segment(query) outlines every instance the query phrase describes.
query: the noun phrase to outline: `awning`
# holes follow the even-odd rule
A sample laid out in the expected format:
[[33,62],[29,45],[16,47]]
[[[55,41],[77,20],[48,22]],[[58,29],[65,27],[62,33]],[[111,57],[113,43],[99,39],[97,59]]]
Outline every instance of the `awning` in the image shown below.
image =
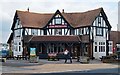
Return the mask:
[[81,41],[79,37],[80,36],[73,36],[75,35],[67,36],[68,35],[64,36],[59,36],[55,35],[57,36],[36,36],[30,37],[32,38],[28,41],[31,42],[75,42],[79,43]]

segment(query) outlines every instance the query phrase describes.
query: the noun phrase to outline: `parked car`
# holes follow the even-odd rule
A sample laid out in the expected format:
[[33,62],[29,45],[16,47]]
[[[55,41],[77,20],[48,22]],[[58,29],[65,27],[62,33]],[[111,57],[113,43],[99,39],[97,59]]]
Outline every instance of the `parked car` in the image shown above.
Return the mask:
[[115,54],[117,54],[117,58],[116,59],[120,60],[120,49],[116,51],[118,52]]
[[2,50],[1,54],[2,58],[6,58],[8,56],[9,52],[10,51],[4,50]]
[[6,62],[6,58],[8,54],[8,51],[6,50],[1,50],[0,53],[0,62]]

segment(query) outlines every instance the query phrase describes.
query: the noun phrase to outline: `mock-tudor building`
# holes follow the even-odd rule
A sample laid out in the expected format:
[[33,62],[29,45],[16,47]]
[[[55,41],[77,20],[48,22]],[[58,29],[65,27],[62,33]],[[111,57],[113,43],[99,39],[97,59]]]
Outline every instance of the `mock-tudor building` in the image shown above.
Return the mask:
[[110,34],[109,47],[109,54],[116,52],[119,50],[120,52],[120,31],[111,31]]
[[14,17],[13,22],[12,29],[11,27],[12,32],[8,42],[10,44],[10,48],[13,50],[14,56],[20,55],[24,55],[25,56],[30,54],[30,48],[36,48],[36,54],[37,56],[42,55],[39,57],[44,57],[45,54],[52,53],[56,53],[60,54],[61,53],[66,49],[67,49],[71,52],[73,57],[76,57],[84,55],[88,56],[91,58],[95,57],[94,58],[98,59],[109,54],[109,49],[108,44],[110,36],[109,35],[111,28],[111,26],[105,13],[103,9],[104,8],[97,8],[99,9],[89,10],[91,11],[72,13],[68,13],[64,12],[64,9],[61,13],[58,9],[55,13],[35,13],[27,11],[21,11],[17,10]]

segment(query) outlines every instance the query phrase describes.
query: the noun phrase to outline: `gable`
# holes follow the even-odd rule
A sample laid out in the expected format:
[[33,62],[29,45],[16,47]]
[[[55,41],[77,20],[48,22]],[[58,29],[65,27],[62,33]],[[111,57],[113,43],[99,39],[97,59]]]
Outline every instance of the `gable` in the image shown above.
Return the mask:
[[50,14],[42,14],[34,13],[26,11],[19,11],[17,10],[15,15],[14,18],[13,24],[11,30],[12,28],[12,31],[15,26],[15,22],[17,17],[19,17],[19,19],[21,22],[22,27],[33,28],[43,28],[48,22],[52,16],[53,14],[48,13]]
[[108,27],[106,28],[111,29],[111,26],[105,13],[103,9],[102,9],[98,15],[95,19],[93,23],[93,26],[102,27]]
[[64,15],[63,17],[59,10],[57,10],[55,14],[53,16],[49,21],[47,25],[44,27],[51,28],[64,28],[71,27],[67,21],[65,20]]

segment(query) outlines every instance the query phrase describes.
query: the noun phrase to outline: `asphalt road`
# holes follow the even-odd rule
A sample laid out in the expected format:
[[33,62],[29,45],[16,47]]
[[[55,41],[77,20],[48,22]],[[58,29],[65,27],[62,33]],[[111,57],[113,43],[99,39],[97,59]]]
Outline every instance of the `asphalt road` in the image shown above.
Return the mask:
[[41,73],[33,74],[35,73],[31,74],[28,74],[24,73],[26,74],[20,73],[15,73],[17,74],[10,73],[12,74],[8,73],[5,73],[1,75],[120,75],[120,74],[116,73],[52,73],[40,74]]
[[[15,72],[10,73],[6,71],[24,71],[25,69],[25,71],[29,70],[33,71],[32,70],[31,68],[22,68],[25,66],[34,66],[41,65],[49,63],[53,64],[57,64],[58,63],[59,64],[64,63],[64,60],[60,62],[59,61],[53,62],[55,61],[50,61],[42,60],[41,63],[29,63],[29,61],[19,60],[20,61],[16,60],[8,60],[7,62],[2,64],[3,66],[2,67],[3,71],[4,71],[2,75],[67,75],[65,74],[70,75],[89,75],[87,74],[92,75],[120,75],[120,67],[119,69],[117,68],[107,69],[109,68],[105,69],[98,69],[92,70],[78,71],[71,71],[67,72],[55,73],[33,73],[35,74],[29,73],[20,73],[12,74]],[[72,63],[75,64],[79,62],[77,62]],[[91,63],[96,63],[96,61],[94,62]],[[97,62],[97,64],[98,63],[100,62]]]
[[69,72],[65,72],[55,73],[13,73],[15,74],[11,73],[4,73],[1,75],[120,75],[120,68],[118,69],[119,68],[115,68],[111,69],[99,69],[86,71],[75,71],[71,72],[73,71]]

